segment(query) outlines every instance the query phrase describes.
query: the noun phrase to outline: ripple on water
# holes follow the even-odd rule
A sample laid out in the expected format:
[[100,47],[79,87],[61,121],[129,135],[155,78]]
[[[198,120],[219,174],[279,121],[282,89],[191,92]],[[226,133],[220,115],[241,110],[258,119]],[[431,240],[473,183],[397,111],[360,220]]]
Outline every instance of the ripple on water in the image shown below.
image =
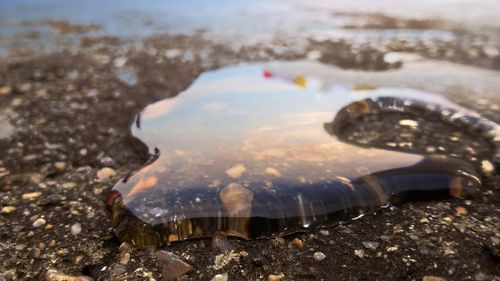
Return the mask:
[[320,64],[310,64],[303,75],[292,74],[290,63],[276,63],[268,65],[257,64],[229,67],[203,74],[185,91],[176,97],[163,100],[147,107],[139,114],[130,131],[150,150],[151,161],[116,184],[110,202],[113,212],[113,224],[120,239],[142,246],[221,233],[246,238],[263,237],[360,217],[366,210],[391,203],[462,196],[481,184],[475,166],[494,153],[498,126],[475,113],[432,93],[402,88],[357,88],[309,75],[319,68],[327,77],[329,70]]

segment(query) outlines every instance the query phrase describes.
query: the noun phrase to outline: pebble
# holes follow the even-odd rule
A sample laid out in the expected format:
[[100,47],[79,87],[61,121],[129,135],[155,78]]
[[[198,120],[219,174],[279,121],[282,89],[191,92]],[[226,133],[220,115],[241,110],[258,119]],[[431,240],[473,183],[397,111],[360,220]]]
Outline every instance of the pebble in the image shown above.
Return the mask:
[[408,119],[404,119],[399,121],[399,125],[414,128],[418,127],[418,122],[414,120]]
[[71,189],[75,187],[76,187],[76,183],[72,182],[69,182],[65,183],[61,186],[66,189]]
[[75,276],[67,275],[63,273],[53,269],[48,269],[45,275],[45,281],[92,281],[93,279],[87,276]]
[[398,247],[396,246],[392,246],[390,247],[389,247],[386,249],[388,253],[389,252],[393,252],[398,250]]
[[297,248],[302,248],[303,246],[303,242],[302,240],[298,238],[294,238],[292,242]]
[[0,95],[7,95],[11,93],[12,88],[8,86],[2,86],[4,87],[0,87]]
[[119,57],[114,60],[114,66],[118,68],[122,67],[126,64],[127,60],[127,58],[125,57]]
[[354,255],[360,258],[364,258],[365,256],[365,251],[362,249],[358,249],[354,250]]
[[5,206],[1,209],[1,213],[6,214],[10,213],[16,210],[16,207],[14,206]]
[[420,223],[425,224],[425,223],[429,223],[429,220],[426,218],[422,218],[420,221]]
[[228,279],[228,273],[221,273],[223,274],[218,274],[214,276],[211,280],[212,281],[227,281]]
[[22,199],[25,200],[32,200],[40,196],[41,194],[41,192],[32,192],[30,193],[26,193],[22,195]]
[[278,275],[270,274],[267,279],[269,281],[282,281],[284,276],[282,275]]
[[324,236],[329,236],[330,234],[331,233],[327,230],[320,230],[319,233]]
[[491,162],[487,160],[483,160],[481,163],[481,168],[484,174],[489,175],[494,171],[494,167],[492,163]]
[[194,268],[189,264],[180,259],[179,257],[172,253],[162,250],[158,250],[155,255],[158,261],[162,266],[162,271],[164,280],[175,280],[180,277],[193,270]]
[[313,255],[314,260],[317,261],[321,261],[325,259],[326,257],[326,255],[324,253],[320,252],[315,252]]
[[64,162],[56,162],[55,161],[54,166],[58,171],[64,171],[66,168],[66,163]]
[[460,207],[456,207],[455,209],[456,213],[456,216],[464,216],[468,214],[468,212],[466,208],[464,207],[458,206]]
[[132,252],[134,248],[129,243],[125,242],[123,242],[119,247],[118,249],[120,253],[128,253]]
[[76,224],[72,225],[71,230],[71,234],[75,236],[81,233],[82,229],[82,227],[80,223],[74,223]]
[[110,157],[107,156],[100,159],[100,163],[105,167],[112,167],[116,166],[116,164],[114,160]]
[[363,241],[362,243],[364,247],[368,249],[375,250],[379,247],[380,244],[378,242],[368,241]]
[[80,148],[79,154],[82,156],[86,156],[88,152],[88,150],[84,148],[82,148],[81,150]]
[[33,227],[38,227],[46,224],[46,220],[42,218],[40,218],[36,220],[33,223]]
[[116,175],[116,173],[114,169],[108,167],[104,167],[97,172],[97,176],[99,180],[106,180],[115,175]]
[[424,276],[422,279],[422,281],[446,281],[446,279],[442,277],[434,276],[428,275],[430,276]]
[[123,265],[127,265],[130,259],[130,253],[124,252],[126,253],[121,253],[119,256],[119,263]]

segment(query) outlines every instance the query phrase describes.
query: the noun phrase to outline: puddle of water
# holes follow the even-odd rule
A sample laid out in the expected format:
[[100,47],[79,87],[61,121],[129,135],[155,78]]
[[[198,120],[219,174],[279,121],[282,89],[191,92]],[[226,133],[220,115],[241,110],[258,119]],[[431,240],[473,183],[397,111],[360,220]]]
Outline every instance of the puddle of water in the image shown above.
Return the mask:
[[[427,92],[395,87],[366,87],[362,89],[336,82],[338,69],[315,63],[293,63],[276,62],[231,67],[205,73],[195,81],[191,87],[179,95],[148,106],[138,116],[131,133],[148,147],[152,157],[149,163],[116,185],[110,203],[113,210],[113,224],[118,237],[139,247],[184,239],[209,236],[218,233],[246,238],[267,237],[358,217],[367,210],[391,203],[459,196],[481,184],[472,163],[491,156],[499,126],[437,95]],[[486,151],[459,150],[470,141],[485,143]],[[446,151],[430,151],[427,146],[441,144],[454,153]],[[453,141],[442,141],[441,137],[457,139],[457,144],[447,145]],[[456,157],[437,156],[439,152]]]

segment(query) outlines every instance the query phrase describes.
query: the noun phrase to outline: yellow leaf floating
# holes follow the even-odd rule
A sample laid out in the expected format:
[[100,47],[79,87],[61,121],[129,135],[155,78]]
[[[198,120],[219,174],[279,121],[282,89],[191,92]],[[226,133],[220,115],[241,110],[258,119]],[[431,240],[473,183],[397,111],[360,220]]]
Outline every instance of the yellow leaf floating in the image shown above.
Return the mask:
[[303,76],[300,75],[293,78],[293,83],[299,87],[304,88],[306,87],[306,78]]

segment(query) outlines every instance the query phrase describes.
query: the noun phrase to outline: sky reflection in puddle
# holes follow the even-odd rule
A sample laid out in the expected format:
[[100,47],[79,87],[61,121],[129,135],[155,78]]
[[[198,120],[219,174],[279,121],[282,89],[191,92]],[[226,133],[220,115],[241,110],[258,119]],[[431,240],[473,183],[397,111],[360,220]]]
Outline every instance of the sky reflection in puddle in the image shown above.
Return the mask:
[[[356,89],[312,75],[301,76],[290,70],[294,63],[278,63],[231,66],[203,74],[183,93],[148,106],[139,114],[131,131],[149,150],[152,160],[141,169],[117,184],[114,189],[122,196],[112,196],[113,221],[117,234],[121,239],[141,246],[188,238],[208,236],[218,232],[247,239],[288,232],[358,216],[368,208],[411,200],[434,199],[450,196],[462,196],[469,188],[480,186],[480,180],[474,168],[466,161],[448,157],[409,153],[414,146],[423,144],[416,139],[425,139],[430,146],[435,143],[433,131],[435,124],[450,129],[450,134],[459,134],[465,143],[471,135],[467,131],[475,131],[474,137],[490,145],[498,134],[498,126],[475,113],[450,102],[440,96],[421,91],[398,88],[374,88]],[[369,120],[373,117],[388,116],[395,122],[393,127],[396,137],[378,144],[372,139],[388,135],[369,129],[372,124],[383,123],[390,119]],[[310,63],[305,74],[320,72],[328,77],[328,70],[318,63]],[[356,134],[350,127],[362,121],[369,125]]]

